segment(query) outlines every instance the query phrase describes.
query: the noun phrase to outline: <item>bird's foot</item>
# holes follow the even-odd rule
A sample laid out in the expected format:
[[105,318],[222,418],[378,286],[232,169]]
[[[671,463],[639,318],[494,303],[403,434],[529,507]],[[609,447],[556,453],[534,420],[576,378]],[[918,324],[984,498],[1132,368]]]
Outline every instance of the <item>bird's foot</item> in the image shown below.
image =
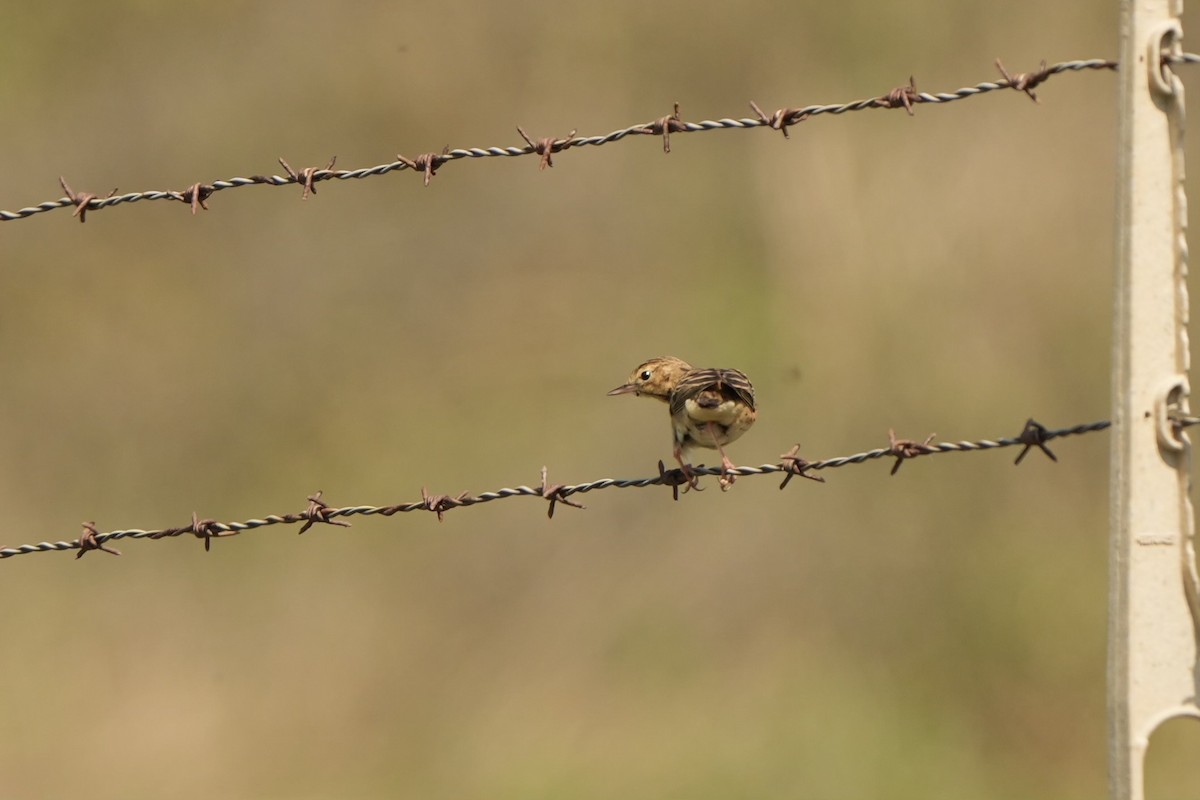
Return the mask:
[[680,467],[680,472],[682,473],[686,486],[684,493],[693,490],[700,491],[704,490],[699,485],[698,475],[696,474],[691,465],[685,462],[681,457],[676,457]]
[[734,471],[737,467],[728,458],[722,455],[722,473],[719,479],[719,483],[721,487],[722,491],[727,491],[729,487],[733,485],[737,476]]

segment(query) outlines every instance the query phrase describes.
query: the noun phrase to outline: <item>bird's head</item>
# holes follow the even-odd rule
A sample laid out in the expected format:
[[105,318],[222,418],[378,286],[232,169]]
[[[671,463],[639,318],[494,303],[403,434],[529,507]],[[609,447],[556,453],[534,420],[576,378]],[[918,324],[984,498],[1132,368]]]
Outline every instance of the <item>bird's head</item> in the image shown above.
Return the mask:
[[632,393],[636,395],[653,397],[665,402],[669,400],[670,394],[684,374],[692,369],[688,363],[678,358],[668,356],[650,359],[637,367],[631,374],[626,383],[606,393],[610,396]]

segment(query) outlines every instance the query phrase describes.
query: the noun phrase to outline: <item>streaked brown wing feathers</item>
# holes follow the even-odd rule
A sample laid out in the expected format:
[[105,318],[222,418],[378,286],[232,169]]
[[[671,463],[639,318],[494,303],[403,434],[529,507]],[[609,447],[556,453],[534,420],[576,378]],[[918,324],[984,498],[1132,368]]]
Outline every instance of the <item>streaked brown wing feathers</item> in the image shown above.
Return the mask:
[[754,389],[746,375],[737,369],[706,369],[690,369],[678,383],[671,395],[670,402],[670,410],[673,415],[683,411],[685,402],[708,390],[719,390],[722,395],[734,397],[754,409],[755,405]]

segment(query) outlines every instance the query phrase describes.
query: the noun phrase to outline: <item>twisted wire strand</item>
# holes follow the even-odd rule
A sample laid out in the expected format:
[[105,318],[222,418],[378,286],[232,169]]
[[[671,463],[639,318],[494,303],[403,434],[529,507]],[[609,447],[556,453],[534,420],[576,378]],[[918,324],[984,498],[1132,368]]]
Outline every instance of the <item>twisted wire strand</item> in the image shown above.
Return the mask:
[[[1067,72],[1118,69],[1117,61],[1089,59],[1060,62],[1033,72],[1010,75],[997,63],[1005,78],[997,81],[987,81],[948,92],[930,93],[917,91],[912,82],[885,95],[841,104],[811,105],[800,108],[781,108],[769,117],[752,104],[758,114],[757,118],[726,118],[688,122],[679,119],[678,113],[649,122],[629,126],[604,135],[544,139],[536,142],[521,133],[528,143],[523,146],[461,148],[426,154],[414,160],[399,158],[393,162],[351,170],[318,169],[311,168],[295,172],[285,165],[290,175],[259,175],[218,180],[208,184],[195,184],[182,191],[157,190],[116,194],[106,197],[68,192],[68,196],[11,211],[0,210],[0,221],[14,221],[62,208],[74,208],[82,221],[86,212],[142,201],[173,200],[190,205],[194,213],[213,194],[220,191],[254,185],[303,185],[305,198],[313,189],[313,184],[325,180],[363,179],[406,169],[424,173],[426,184],[439,167],[453,160],[541,155],[543,166],[552,166],[549,155],[574,148],[604,145],[637,135],[660,135],[664,137],[664,151],[669,152],[670,134],[767,127],[787,132],[787,128],[811,117],[827,114],[835,115],[875,108],[905,108],[911,115],[913,106],[923,104],[943,104],[1003,89],[1018,89],[1036,100],[1033,89],[1053,76]],[[1164,56],[1166,63],[1200,63],[1200,55]]]
[[[204,539],[207,550],[213,539],[237,535],[246,531],[273,526],[302,524],[301,534],[316,524],[349,525],[342,519],[357,516],[390,516],[421,510],[435,512],[440,520],[446,511],[517,497],[536,497],[550,502],[548,514],[552,517],[557,503],[583,508],[568,498],[600,490],[670,486],[676,494],[686,480],[679,469],[666,470],[660,461],[658,476],[621,479],[605,478],[572,485],[546,483],[545,469],[540,487],[521,485],[472,495],[466,492],[457,496],[427,494],[423,488],[421,500],[385,506],[360,505],[334,508],[321,501],[321,493],[309,497],[309,508],[303,512],[268,516],[237,522],[202,520],[195,515],[190,525],[156,530],[126,529],[99,533],[91,522],[84,525],[84,535],[77,539],[0,548],[0,560],[30,553],[78,550],[77,557],[96,549],[116,553],[106,544],[121,539],[158,539],[190,534]],[[1019,464],[1029,450],[1037,447],[1053,460],[1058,460],[1045,444],[1055,439],[1101,431],[1112,426],[1107,420],[1050,430],[1030,419],[1019,436],[971,441],[943,442],[901,440],[892,435],[889,446],[851,455],[810,462],[798,457],[799,445],[782,457],[782,463],[735,467],[733,474],[744,477],[784,474],[781,490],[795,476],[824,482],[812,472],[848,466],[886,457],[896,458],[893,475],[904,461],[919,456],[956,452],[976,452],[1022,445],[1024,449],[1015,462]],[[694,466],[695,475],[721,476],[721,468]],[[1200,423],[1200,417],[1184,417],[1175,421],[1179,429]]]

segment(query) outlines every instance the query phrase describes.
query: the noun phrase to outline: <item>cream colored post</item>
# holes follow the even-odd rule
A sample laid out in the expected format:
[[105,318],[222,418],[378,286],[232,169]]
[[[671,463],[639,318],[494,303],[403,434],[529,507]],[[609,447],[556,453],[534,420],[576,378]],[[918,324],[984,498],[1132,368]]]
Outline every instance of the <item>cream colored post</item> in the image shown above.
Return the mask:
[[1200,635],[1200,587],[1195,560],[1193,511],[1188,497],[1190,482],[1190,443],[1171,419],[1188,412],[1188,332],[1186,205],[1183,183],[1183,87],[1161,56],[1180,53],[1182,0],[1122,0],[1117,232],[1113,389],[1114,430],[1111,469],[1109,673],[1110,798],[1138,800],[1144,796],[1144,758],[1152,732],[1166,720],[1181,716],[1200,717],[1197,696],[1200,686],[1197,646]]

